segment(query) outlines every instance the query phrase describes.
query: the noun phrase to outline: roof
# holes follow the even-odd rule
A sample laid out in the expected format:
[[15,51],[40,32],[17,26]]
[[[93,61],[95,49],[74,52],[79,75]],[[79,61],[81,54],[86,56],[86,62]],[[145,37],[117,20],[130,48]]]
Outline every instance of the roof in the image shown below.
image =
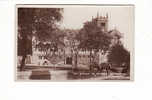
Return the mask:
[[122,37],[122,33],[120,33],[117,29],[113,29],[108,32],[112,37],[114,36],[120,38]]

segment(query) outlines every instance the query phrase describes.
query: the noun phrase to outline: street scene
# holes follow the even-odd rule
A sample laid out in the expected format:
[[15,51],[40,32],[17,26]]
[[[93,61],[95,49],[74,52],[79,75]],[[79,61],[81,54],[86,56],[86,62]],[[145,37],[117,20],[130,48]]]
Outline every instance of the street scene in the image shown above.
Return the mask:
[[47,80],[48,81],[91,81],[114,80],[131,80],[132,74],[132,51],[133,42],[132,37],[134,33],[133,24],[133,6],[87,6],[57,5],[51,6],[51,5],[36,7],[33,4],[33,7],[27,5],[25,6],[17,6],[17,12],[16,20],[17,26],[16,30],[17,34],[16,46],[17,50],[16,57],[16,68],[15,76],[17,81]]

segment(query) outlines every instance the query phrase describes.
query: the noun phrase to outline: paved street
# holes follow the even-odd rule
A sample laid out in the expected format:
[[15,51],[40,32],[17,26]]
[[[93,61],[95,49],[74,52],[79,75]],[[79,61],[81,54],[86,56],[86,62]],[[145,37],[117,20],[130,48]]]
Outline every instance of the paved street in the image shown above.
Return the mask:
[[50,80],[51,79],[51,75],[49,71],[45,70],[47,71],[32,71],[32,72],[29,78],[33,80]]
[[[90,80],[129,80],[129,76],[125,76],[125,74],[119,73],[109,73],[111,74],[107,76],[106,73],[102,72],[104,73],[98,73],[96,76],[94,73],[90,76],[89,77],[89,73],[79,73],[79,75],[75,75],[74,77],[77,77],[75,78],[70,78],[68,77],[73,77],[73,75],[72,76],[67,72],[73,72],[70,70],[55,69],[49,68],[39,68],[37,69],[28,70],[20,72],[17,73],[18,77],[17,75],[18,80],[44,80],[59,81],[74,80],[87,80],[85,81]],[[86,78],[81,78],[84,77]]]

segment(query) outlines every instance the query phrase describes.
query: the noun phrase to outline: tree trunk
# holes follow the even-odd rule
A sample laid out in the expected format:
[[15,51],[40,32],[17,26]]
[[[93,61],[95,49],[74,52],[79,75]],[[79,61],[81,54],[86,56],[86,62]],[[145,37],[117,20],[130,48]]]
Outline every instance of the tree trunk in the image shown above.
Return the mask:
[[92,51],[90,49],[90,64],[92,63],[92,59],[91,61],[92,55]]
[[78,53],[76,53],[75,58],[75,67],[77,70],[77,59]]
[[27,45],[27,36],[28,35],[24,34],[23,35],[22,45],[24,45],[22,51],[22,59],[20,67],[20,71],[23,71],[25,67],[25,61],[27,53],[28,46]]
[[92,66],[91,61],[91,49],[90,52],[90,62],[89,67],[91,73],[91,64]]
[[65,53],[65,49],[64,51],[64,64],[66,64],[66,60]]
[[25,53],[22,57],[22,59],[20,67],[20,71],[23,71],[25,67],[25,63],[26,55]]

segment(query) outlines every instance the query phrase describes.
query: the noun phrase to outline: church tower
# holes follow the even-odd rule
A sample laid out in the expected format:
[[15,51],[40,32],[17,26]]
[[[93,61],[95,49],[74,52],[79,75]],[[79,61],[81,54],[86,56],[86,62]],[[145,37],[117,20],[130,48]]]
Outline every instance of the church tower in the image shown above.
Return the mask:
[[97,20],[97,26],[101,28],[101,31],[106,32],[108,31],[108,14],[105,15],[107,16],[99,16],[99,13],[97,13],[97,17],[96,22]]

